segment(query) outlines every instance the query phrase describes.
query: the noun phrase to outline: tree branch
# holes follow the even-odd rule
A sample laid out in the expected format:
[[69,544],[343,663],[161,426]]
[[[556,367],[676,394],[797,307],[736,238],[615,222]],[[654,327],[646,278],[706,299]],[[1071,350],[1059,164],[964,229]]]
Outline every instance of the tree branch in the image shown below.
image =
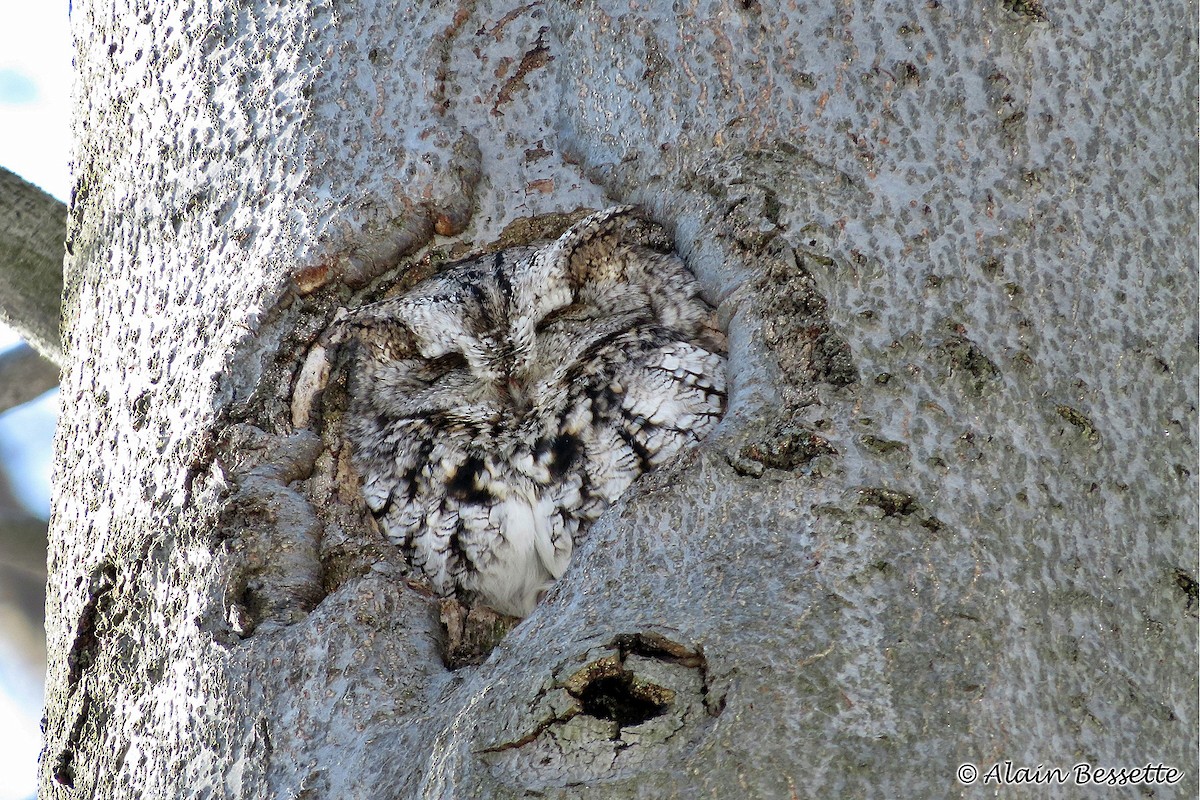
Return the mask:
[[0,414],[33,399],[55,387],[59,381],[59,371],[56,365],[40,355],[27,344],[22,343],[0,354]]
[[63,358],[59,328],[62,287],[63,244],[66,230],[66,205],[8,170],[0,167],[0,320],[16,329],[36,350],[56,364],[61,365]]

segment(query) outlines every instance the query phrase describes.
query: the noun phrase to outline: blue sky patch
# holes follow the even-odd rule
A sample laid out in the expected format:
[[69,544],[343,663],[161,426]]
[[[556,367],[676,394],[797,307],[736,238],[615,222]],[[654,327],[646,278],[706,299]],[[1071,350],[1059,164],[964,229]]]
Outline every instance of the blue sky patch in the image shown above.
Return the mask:
[[7,105],[25,105],[35,103],[39,98],[39,91],[36,82],[23,73],[12,69],[0,69],[0,104]]

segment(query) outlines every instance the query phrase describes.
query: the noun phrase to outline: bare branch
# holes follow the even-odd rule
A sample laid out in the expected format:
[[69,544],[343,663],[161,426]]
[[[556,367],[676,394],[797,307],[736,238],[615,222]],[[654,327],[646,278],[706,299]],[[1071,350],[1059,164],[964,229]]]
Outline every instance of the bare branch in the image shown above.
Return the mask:
[[63,243],[65,238],[67,209],[63,203],[8,170],[0,167],[0,320],[16,329],[38,351],[55,363],[61,365],[63,358],[59,329],[62,286]]
[[22,343],[0,354],[0,413],[34,399],[57,385],[59,381],[59,368],[26,344]]

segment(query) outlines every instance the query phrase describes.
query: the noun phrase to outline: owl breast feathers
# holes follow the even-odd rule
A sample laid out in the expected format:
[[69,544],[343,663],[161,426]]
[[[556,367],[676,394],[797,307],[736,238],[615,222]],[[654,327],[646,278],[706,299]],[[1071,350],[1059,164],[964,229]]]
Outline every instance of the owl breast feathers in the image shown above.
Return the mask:
[[512,248],[456,265],[395,298],[362,307],[343,320],[338,337],[352,347],[346,428],[367,503],[390,539],[404,548],[411,564],[441,594],[486,604],[503,613],[523,617],[568,565],[577,539],[640,474],[665,462],[712,430],[723,412],[725,397],[725,343],[694,278],[679,258],[627,240],[638,219],[628,206],[593,213],[547,245]]

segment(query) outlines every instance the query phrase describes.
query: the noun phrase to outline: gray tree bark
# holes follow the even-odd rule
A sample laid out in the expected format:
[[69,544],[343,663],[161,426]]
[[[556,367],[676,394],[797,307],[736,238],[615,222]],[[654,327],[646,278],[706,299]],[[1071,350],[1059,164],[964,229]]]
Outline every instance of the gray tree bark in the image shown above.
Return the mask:
[[58,367],[27,344],[22,342],[0,353],[0,413],[33,400],[58,385],[59,375]]
[[[42,798],[311,797],[777,797],[992,796],[989,766],[1176,767],[1183,778],[1155,794],[1194,796],[1197,785],[1195,12],[1180,3],[788,4],[710,0],[634,5],[625,2],[412,4],[378,1],[116,5],[82,0],[72,6],[80,81],[65,306],[67,357],[51,537],[48,696]],[[541,214],[636,202],[670,230],[729,329],[731,400],[722,427],[692,458],[642,480],[594,527],[559,586],[479,667],[443,668],[436,608],[399,577],[398,555],[365,520],[336,435],[337,409],[311,416],[292,384],[332,313],[424,263],[515,236]],[[962,763],[980,767],[974,785],[957,780]]]
[[[0,166],[0,321],[16,329],[40,353],[54,364],[62,364],[59,309],[62,285],[66,205],[6,169]],[[0,372],[0,379],[7,383],[19,380],[5,372]],[[0,396],[5,392],[0,385]]]
[[0,166],[0,321],[18,331],[33,346],[21,345],[0,354],[0,413],[37,397],[58,384],[62,353],[60,330],[60,297],[62,292],[63,248],[66,226],[66,206],[40,189]]

